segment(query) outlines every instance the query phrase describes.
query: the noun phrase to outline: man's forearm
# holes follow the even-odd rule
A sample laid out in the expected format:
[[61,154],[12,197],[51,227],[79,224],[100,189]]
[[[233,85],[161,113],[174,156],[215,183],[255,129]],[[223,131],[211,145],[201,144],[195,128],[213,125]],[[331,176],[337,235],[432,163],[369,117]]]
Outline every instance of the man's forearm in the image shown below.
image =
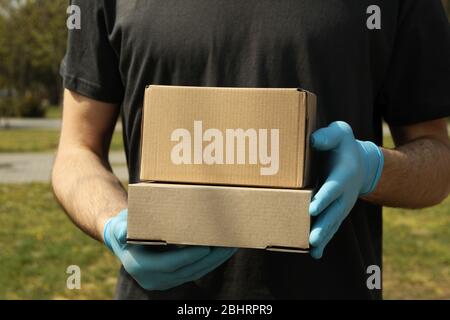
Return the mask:
[[449,145],[442,141],[429,137],[424,137],[410,142],[395,149],[383,149],[385,161],[384,167],[381,178],[374,192],[362,198],[371,202],[386,206],[409,208],[418,208],[430,206],[437,204],[447,197],[450,191],[450,149]]
[[108,163],[104,161],[95,153],[83,148],[75,149],[68,151],[63,151],[58,153],[55,163],[52,175],[52,181],[55,194],[59,201],[75,224],[88,234],[94,238],[101,241],[103,237],[102,233],[104,224],[108,218],[114,216],[127,206],[127,195],[120,182],[113,174]]

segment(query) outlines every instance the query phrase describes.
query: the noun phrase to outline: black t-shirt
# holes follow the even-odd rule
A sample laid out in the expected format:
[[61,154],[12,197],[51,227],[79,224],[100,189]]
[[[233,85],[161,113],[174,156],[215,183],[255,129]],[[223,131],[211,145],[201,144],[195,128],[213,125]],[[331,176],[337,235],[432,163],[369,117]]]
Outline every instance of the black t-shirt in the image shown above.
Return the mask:
[[[259,0],[150,0],[146,1],[130,0],[75,0],[71,3],[81,7],[81,29],[69,31],[68,50],[61,69],[66,88],[97,100],[116,103],[121,107],[123,131],[131,183],[138,181],[141,113],[145,86],[151,84],[245,87],[301,87],[317,94],[320,125],[324,126],[335,120],[343,120],[351,125],[357,138],[382,143],[382,118],[392,125],[403,125],[450,116],[450,34],[448,21],[439,0],[283,0],[279,1]],[[368,290],[366,283],[368,266],[382,264],[382,230],[381,207],[359,200],[329,244],[321,261],[313,260],[309,255],[267,252],[262,250],[241,250],[223,266],[198,281],[163,292],[144,292],[122,268],[118,288],[119,298],[380,298],[382,290]],[[381,10],[381,29],[370,30],[366,24],[369,5],[378,5]]]

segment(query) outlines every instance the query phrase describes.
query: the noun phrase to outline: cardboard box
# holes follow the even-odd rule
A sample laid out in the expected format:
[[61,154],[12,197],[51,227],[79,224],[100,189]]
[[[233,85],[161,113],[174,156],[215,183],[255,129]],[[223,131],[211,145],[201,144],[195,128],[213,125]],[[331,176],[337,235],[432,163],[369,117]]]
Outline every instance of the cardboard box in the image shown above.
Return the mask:
[[314,94],[300,89],[190,87],[169,86],[150,86],[146,89],[142,125],[140,181],[176,182],[223,185],[254,186],[289,188],[301,188],[312,185],[310,174],[311,153],[309,147],[309,139],[311,132],[315,130],[316,98]]
[[129,184],[128,195],[129,199],[128,230],[127,238],[129,243],[153,244],[157,245],[170,244],[220,246],[246,248],[256,248],[272,250],[296,252],[303,252],[309,250],[310,217],[308,211],[311,195],[311,190],[282,189],[173,184],[147,183]]

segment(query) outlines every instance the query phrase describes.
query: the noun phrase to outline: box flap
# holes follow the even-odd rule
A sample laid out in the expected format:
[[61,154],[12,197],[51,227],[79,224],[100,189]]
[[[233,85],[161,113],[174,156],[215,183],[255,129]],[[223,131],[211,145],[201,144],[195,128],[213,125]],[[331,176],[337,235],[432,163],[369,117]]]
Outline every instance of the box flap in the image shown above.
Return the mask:
[[314,151],[312,147],[311,149],[310,142],[311,134],[317,130],[317,121],[316,117],[317,111],[317,99],[316,95],[310,92],[303,89],[297,89],[300,91],[305,93],[305,100],[304,105],[306,106],[305,111],[305,127],[304,136],[305,138],[303,142],[304,144],[303,176],[302,187],[309,187],[313,188],[317,182],[316,179],[314,164]]

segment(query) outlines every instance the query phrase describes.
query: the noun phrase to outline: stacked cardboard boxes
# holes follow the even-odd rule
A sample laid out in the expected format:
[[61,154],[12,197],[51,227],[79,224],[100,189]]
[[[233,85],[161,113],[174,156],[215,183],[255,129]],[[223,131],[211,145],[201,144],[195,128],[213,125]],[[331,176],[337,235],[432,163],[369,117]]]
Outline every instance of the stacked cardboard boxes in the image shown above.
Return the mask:
[[315,128],[316,98],[314,94],[300,89],[187,87],[174,86],[149,86],[145,93],[142,124],[140,183],[129,185],[128,241],[134,243],[224,246],[300,252],[307,251],[309,247],[310,218],[308,212],[312,191],[306,187],[313,185],[311,152],[309,148],[309,137]]

